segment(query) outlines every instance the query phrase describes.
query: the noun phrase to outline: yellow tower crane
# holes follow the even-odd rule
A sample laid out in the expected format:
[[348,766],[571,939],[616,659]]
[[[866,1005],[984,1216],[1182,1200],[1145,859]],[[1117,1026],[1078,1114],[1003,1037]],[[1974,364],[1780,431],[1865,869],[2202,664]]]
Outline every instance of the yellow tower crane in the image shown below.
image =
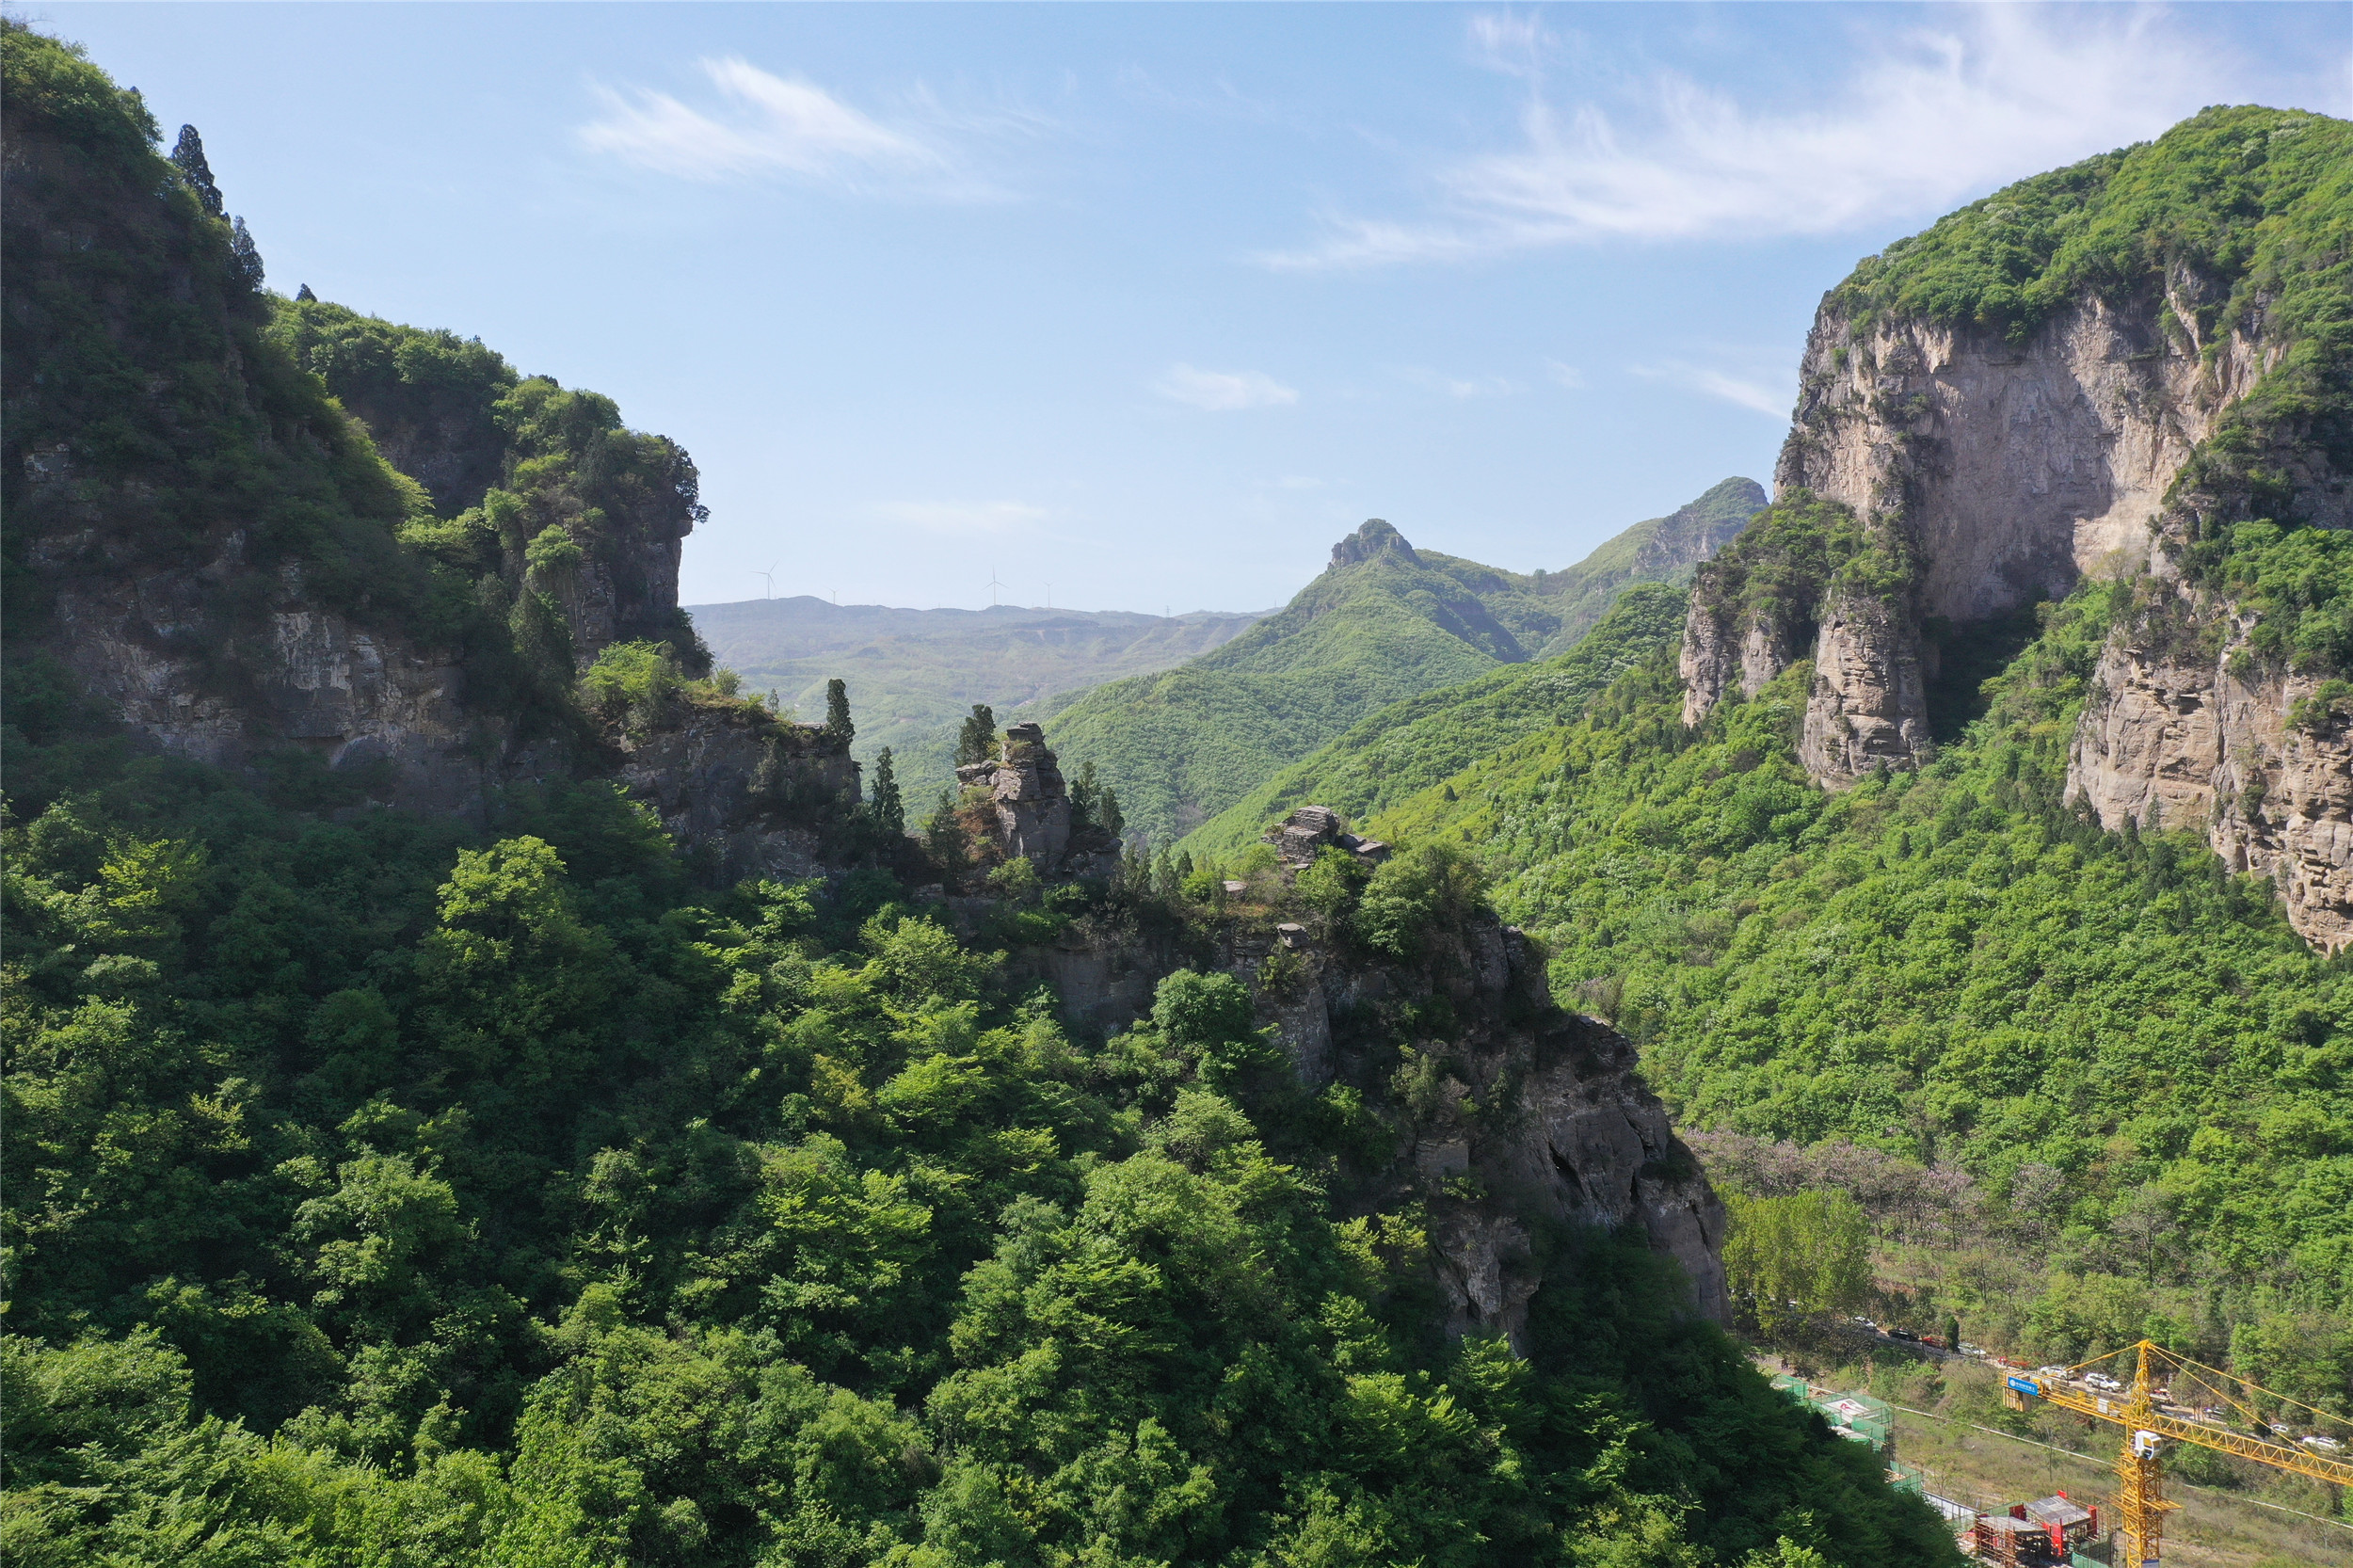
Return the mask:
[[[2164,1516],[2181,1506],[2164,1496],[2163,1448],[2168,1441],[2190,1443],[2324,1481],[2353,1487],[2353,1468],[2337,1441],[2316,1431],[2298,1438],[2280,1429],[2291,1425],[2343,1429],[2344,1419],[2287,1399],[2241,1378],[2197,1363],[2146,1340],[2057,1372],[2010,1375],[2006,1391],[2013,1408],[2025,1409],[2030,1399],[2126,1429],[2117,1464],[2119,1529],[2123,1547],[2118,1568],[2159,1568]],[[2114,1374],[2130,1365],[2130,1382]]]

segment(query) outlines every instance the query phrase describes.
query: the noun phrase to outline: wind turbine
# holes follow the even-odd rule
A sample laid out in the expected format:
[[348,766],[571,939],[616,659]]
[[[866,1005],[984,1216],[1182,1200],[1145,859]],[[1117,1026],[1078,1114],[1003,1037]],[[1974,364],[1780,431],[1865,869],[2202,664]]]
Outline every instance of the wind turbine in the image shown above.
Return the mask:
[[1047,594],[1047,607],[1051,610],[1052,607],[1051,591],[1052,585],[1050,582],[1045,584]]
[[753,570],[746,573],[750,575],[758,575],[763,578],[765,585],[764,598],[773,599],[773,578],[776,568],[781,562],[776,562],[765,570]]
[[1006,586],[998,578],[992,563],[991,569],[991,577],[988,585],[992,592],[992,607],[996,607],[999,603],[998,591]]

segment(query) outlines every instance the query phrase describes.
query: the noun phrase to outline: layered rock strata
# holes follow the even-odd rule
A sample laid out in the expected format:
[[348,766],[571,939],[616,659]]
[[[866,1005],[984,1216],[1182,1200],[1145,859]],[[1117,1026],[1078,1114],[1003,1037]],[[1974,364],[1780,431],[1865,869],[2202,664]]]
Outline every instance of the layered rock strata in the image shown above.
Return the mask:
[[1366,866],[1376,866],[1387,860],[1391,847],[1383,840],[1364,839],[1344,830],[1340,815],[1330,808],[1310,804],[1294,809],[1285,822],[1263,836],[1264,841],[1274,846],[1281,864],[1294,872],[1312,863],[1324,848],[1337,848],[1346,851]]

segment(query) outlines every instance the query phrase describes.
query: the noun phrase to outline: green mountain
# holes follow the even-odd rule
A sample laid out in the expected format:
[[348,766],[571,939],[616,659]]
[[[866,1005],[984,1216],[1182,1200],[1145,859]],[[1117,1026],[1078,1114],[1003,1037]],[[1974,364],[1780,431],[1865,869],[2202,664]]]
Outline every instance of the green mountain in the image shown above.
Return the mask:
[[1325,805],[1359,821],[1433,787],[1481,758],[1497,753],[1522,737],[1577,720],[1588,699],[1634,664],[1677,644],[1685,617],[1686,593],[1664,584],[1651,583],[1625,587],[1603,620],[1563,655],[1529,664],[1507,665],[1473,680],[1386,705],[1309,757],[1284,769],[1184,840],[1181,847],[1196,856],[1226,856],[1257,840],[1264,829],[1304,804]]
[[1569,572],[1517,574],[1414,547],[1385,520],[1372,520],[1335,547],[1331,566],[1287,606],[1209,655],[1161,675],[1136,678],[1033,706],[1019,715],[1047,722],[1055,745],[1073,766],[1090,762],[1118,790],[1128,823],[1165,843],[1235,807],[1285,764],[1306,756],[1388,704],[1542,656],[1569,632],[1591,626],[1616,593],[1634,581],[1683,578],[1765,499],[1753,482],[1733,478],[1667,519],[1636,524]]
[[[2147,1335],[2328,1410],[2341,1437],[2353,1412],[2353,982],[2344,951],[2346,782],[2353,768],[2353,541],[2342,502],[2353,459],[2353,126],[2303,113],[2214,109],[2152,143],[2023,183],[1871,259],[1826,299],[1779,499],[1699,574],[1687,627],[1569,714],[1511,717],[1509,679],[1434,693],[1347,738],[1255,814],[1327,789],[1385,840],[1465,845],[1489,868],[1502,911],[1549,947],[1556,991],[1616,1023],[1728,1185],[1833,1186],[1870,1197],[1890,1311],[2021,1355],[2070,1363]],[[1932,328],[1954,355],[2026,376],[2071,354],[2096,354],[2189,389],[2213,432],[2150,504],[2147,545],[2041,601],[2018,604],[2016,577],[1961,575],[1975,527],[2034,544],[2039,475],[2013,499],[1967,470],[1967,420],[1944,414],[1913,333]],[[1853,503],[1795,488],[1841,445],[1896,465]],[[1591,666],[1614,664],[1634,642],[1605,622]],[[2205,367],[2240,352],[2264,373],[2217,384]],[[1481,753],[1459,765],[1446,732],[1459,712]],[[1231,847],[1252,825],[1246,814],[1197,841]],[[2119,424],[2146,401],[2120,378]],[[2074,334],[2087,318],[2109,324],[2105,346]]]
[[740,673],[749,690],[777,692],[785,704],[812,714],[822,709],[826,680],[843,679],[859,717],[854,754],[868,762],[882,746],[893,747],[898,776],[912,797],[927,798],[951,781],[957,728],[976,702],[1004,711],[1117,679],[1164,669],[1209,652],[1263,617],[1257,614],[1195,613],[1176,617],[1002,606],[984,611],[896,609],[867,605],[838,606],[808,595],[777,600],[691,606],[688,612],[716,662]]

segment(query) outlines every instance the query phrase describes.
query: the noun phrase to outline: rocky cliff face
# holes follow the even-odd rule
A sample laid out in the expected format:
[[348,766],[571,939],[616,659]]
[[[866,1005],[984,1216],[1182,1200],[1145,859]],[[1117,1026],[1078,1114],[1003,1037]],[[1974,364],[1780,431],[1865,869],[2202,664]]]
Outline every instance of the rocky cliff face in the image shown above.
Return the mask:
[[[1949,636],[2101,575],[2176,582],[2202,515],[2249,516],[2245,496],[2225,506],[2181,479],[2260,383],[2286,361],[2287,343],[2265,310],[2243,311],[2217,328],[2216,286],[2178,264],[2156,285],[2121,301],[2087,296],[2053,312],[2022,343],[1995,331],[1855,310],[1828,296],[1809,337],[1796,417],[1776,474],[1781,504],[1829,504],[1852,521],[1818,562],[1782,562],[1768,587],[1744,592],[1737,547],[1699,573],[1682,650],[1686,722],[1695,722],[1736,686],[1747,696],[1802,658],[1813,662],[1801,756],[1817,783],[1835,789],[1880,766],[1913,766],[1931,750],[1926,695],[1939,658],[1928,628]],[[2163,590],[2220,654],[2167,652],[2185,640],[2121,627],[2105,654],[2073,750],[2069,788],[2112,828],[2133,822],[2204,830],[2229,864],[2276,879],[2297,929],[2321,947],[2342,947],[2352,934],[2353,824],[2345,808],[2353,776],[2338,732],[2294,728],[2286,715],[2320,683],[2249,655],[2248,617],[2210,584]],[[2353,486],[2329,463],[2329,445],[2276,418],[2259,436],[2264,513],[2333,528],[2353,527]]]
[[1076,820],[1068,792],[1054,752],[1046,745],[1043,728],[1035,722],[1023,722],[1003,731],[999,758],[959,767],[956,774],[962,786],[988,791],[989,852],[998,863],[1026,857],[1047,877],[1097,878],[1109,875],[1118,865],[1121,846],[1115,837],[1099,826]]
[[758,877],[790,880],[823,875],[841,859],[841,824],[861,801],[860,766],[849,756],[849,741],[817,725],[782,724],[744,703],[716,706],[684,704],[645,732],[619,736],[621,781],[658,811],[664,827],[680,845],[704,858],[711,879],[727,884]]
[[[1676,1259],[1691,1282],[1693,1311],[1724,1321],[1723,1208],[1639,1073],[1634,1047],[1609,1026],[1554,1005],[1541,952],[1517,930],[1481,914],[1436,940],[1421,962],[1391,963],[1321,938],[1300,924],[1229,920],[1206,952],[1187,952],[1179,941],[1080,928],[1062,945],[1026,959],[1039,978],[1052,980],[1074,1026],[1115,1030],[1148,1011],[1158,981],[1179,967],[1224,968],[1252,986],[1261,1020],[1275,1029],[1304,1086],[1355,1083],[1374,1104],[1387,1099],[1402,1136],[1393,1166],[1378,1178],[1385,1206],[1416,1197],[1427,1206],[1438,1280],[1449,1302],[1449,1331],[1519,1334],[1544,1273],[1542,1231],[1551,1224],[1642,1228],[1655,1249]],[[1443,1034],[1410,1040],[1425,1070],[1414,1088],[1393,1097],[1401,1035],[1432,1016],[1452,1018]]]
[[[1778,494],[1803,492],[1849,509],[1868,535],[1906,559],[1909,581],[1892,594],[1862,595],[1826,580],[1809,603],[1782,607],[1778,620],[1727,626],[1709,619],[1697,594],[1684,656],[1688,718],[1697,720],[1736,680],[1748,694],[1803,656],[1816,661],[1806,722],[1806,760],[1819,781],[1834,788],[1881,764],[1909,765],[1929,744],[1924,680],[1934,668],[1921,631],[1931,618],[1966,626],[2069,591],[2085,576],[2169,569],[2157,543],[2165,494],[2196,448],[2284,352],[2257,321],[2209,344],[2198,336],[2202,285],[2183,271],[2167,287],[2119,305],[2092,297],[2057,312],[2022,344],[1993,329],[1954,327],[1915,317],[1859,319],[1833,295],[1810,331],[1794,424],[1775,473]],[[2345,509],[2343,493],[2310,485],[2323,511]]]
[[2320,682],[2312,677],[2235,672],[2230,651],[2211,660],[2160,647],[2137,647],[2121,634],[2105,649],[2070,756],[2068,793],[2090,804],[2105,825],[2201,830],[2232,872],[2262,874],[2278,884],[2290,922],[2312,945],[2332,952],[2353,946],[2353,720],[2313,698]]

